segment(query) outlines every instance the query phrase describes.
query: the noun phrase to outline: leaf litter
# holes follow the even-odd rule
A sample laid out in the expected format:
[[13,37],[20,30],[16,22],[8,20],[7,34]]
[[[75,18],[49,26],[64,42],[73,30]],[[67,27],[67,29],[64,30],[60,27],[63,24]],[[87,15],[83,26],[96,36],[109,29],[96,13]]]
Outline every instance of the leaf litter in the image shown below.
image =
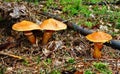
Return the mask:
[[[74,73],[77,74],[77,70],[81,72],[85,71],[86,69],[90,69],[94,72],[96,73],[100,71],[97,71],[93,68],[91,63],[98,62],[98,61],[97,59],[92,58],[93,47],[93,43],[89,42],[84,36],[77,32],[71,29],[63,30],[64,31],[55,32],[54,34],[47,45],[43,45],[41,44],[43,32],[41,31],[33,31],[37,38],[38,42],[38,47],[32,47],[28,40],[27,39],[22,33],[11,30],[7,31],[7,23],[1,22],[0,23],[2,27],[0,27],[0,49],[1,51],[0,52],[5,52],[3,53],[11,54],[22,57],[25,60],[20,60],[13,57],[7,56],[0,56],[0,71],[4,71],[5,74],[10,74],[17,73],[15,74],[21,73],[25,74],[29,73],[36,74],[47,74],[53,71],[53,70],[57,70],[64,74],[76,72]],[[120,56],[120,51],[105,45],[104,46],[102,50],[102,58],[98,60],[102,62],[108,63],[109,64],[109,68],[112,70],[113,74],[118,71],[120,71]],[[31,18],[31,14],[37,14],[33,11],[38,9],[32,8],[32,9],[30,8],[34,6],[27,4],[29,5],[22,3],[25,5],[22,12],[24,12],[25,13],[24,17],[18,19],[18,16],[21,17],[21,15],[13,15],[14,11],[15,12],[19,10],[14,9],[10,16],[17,16],[17,20],[13,20],[11,21],[14,21],[9,23],[11,24],[15,23],[20,20],[25,19],[35,21],[40,19],[38,18]],[[11,8],[11,4],[8,3],[8,7],[4,8],[5,10],[10,6]],[[43,17],[40,20],[43,20],[47,18],[42,16],[42,15],[39,17]],[[27,14],[23,11],[25,7],[25,11],[30,14]],[[31,9],[31,13],[28,9],[28,12],[26,8]],[[5,48],[2,48],[1,45],[4,45]],[[7,9],[9,11],[13,9]],[[4,16],[5,20],[7,16]],[[10,25],[10,27],[9,28],[12,26]],[[11,43],[14,42],[13,44]],[[1,10],[1,6],[0,8]],[[29,17],[30,15],[30,19]],[[9,43],[10,41],[10,45]]]

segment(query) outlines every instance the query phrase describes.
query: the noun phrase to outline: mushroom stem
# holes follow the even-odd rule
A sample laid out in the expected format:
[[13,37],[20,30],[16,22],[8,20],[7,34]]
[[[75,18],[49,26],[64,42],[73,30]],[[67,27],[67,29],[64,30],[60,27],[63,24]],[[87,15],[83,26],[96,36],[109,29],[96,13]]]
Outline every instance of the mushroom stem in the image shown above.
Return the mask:
[[24,31],[24,34],[33,45],[36,44],[36,39],[34,35],[31,31]]
[[99,42],[95,42],[97,43],[94,43],[94,48],[93,57],[96,58],[101,58],[101,50],[103,46],[103,43]]
[[47,44],[48,41],[51,37],[54,31],[50,30],[46,30],[44,33],[42,43],[43,45]]

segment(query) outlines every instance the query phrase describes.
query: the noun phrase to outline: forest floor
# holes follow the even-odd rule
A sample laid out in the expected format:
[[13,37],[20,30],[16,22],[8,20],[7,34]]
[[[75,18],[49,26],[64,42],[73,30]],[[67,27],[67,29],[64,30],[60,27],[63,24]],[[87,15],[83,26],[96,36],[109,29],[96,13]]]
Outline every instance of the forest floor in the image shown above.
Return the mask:
[[[44,9],[43,9],[45,5],[41,3],[37,6],[31,3],[24,2],[14,3],[15,2],[8,3],[4,2],[0,2],[0,12],[2,19],[0,22],[1,27],[0,28],[0,74],[84,74],[119,74],[120,72],[120,52],[119,50],[106,45],[103,45],[103,47],[101,51],[103,56],[99,59],[94,59],[92,54],[94,50],[93,47],[93,43],[87,40],[84,35],[81,34],[68,27],[66,30],[58,31],[55,32],[52,37],[46,45],[42,45],[41,43],[43,34],[43,31],[35,30],[33,32],[37,39],[38,45],[38,47],[33,47],[27,39],[23,34],[23,32],[19,32],[12,30],[12,25],[17,22],[19,21],[26,20],[32,21],[36,23],[40,23],[40,21],[42,21],[48,18],[49,17],[40,14],[41,11],[42,13]],[[82,19],[82,17],[77,15],[78,16],[73,16],[72,18],[67,16],[67,13],[63,13],[62,11],[53,9],[48,9],[48,12],[53,13],[51,14],[57,15],[63,17],[69,21],[73,22],[78,23],[78,20]],[[106,30],[102,28],[102,29],[100,27],[100,25],[98,25],[93,27],[90,29],[96,30],[94,31],[101,30],[111,33],[111,30],[116,31],[116,29],[112,26]],[[119,41],[120,37],[119,33],[115,35],[114,34],[113,39],[118,39]],[[103,67],[98,68],[98,64]],[[103,70],[99,68],[103,68],[105,70]],[[86,27],[85,25],[82,26]],[[120,31],[118,31],[116,32],[120,32]]]

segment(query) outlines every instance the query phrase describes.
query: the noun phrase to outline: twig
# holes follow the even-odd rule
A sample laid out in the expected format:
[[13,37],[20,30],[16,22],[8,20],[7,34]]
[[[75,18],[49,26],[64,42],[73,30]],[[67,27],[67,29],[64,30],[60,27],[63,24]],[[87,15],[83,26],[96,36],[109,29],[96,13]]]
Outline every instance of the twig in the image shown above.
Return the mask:
[[3,55],[15,58],[20,60],[24,59],[22,57],[11,54],[6,53],[2,52],[0,52],[0,55]]

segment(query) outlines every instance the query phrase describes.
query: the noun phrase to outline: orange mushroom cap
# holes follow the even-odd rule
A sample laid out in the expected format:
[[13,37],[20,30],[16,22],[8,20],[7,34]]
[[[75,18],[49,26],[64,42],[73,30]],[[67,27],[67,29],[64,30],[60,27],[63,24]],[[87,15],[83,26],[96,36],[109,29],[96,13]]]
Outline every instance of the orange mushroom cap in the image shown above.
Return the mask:
[[29,21],[24,20],[21,22],[15,23],[12,27],[13,30],[20,31],[24,31],[37,30],[37,29],[41,30],[39,26],[40,25],[38,25],[34,23]]
[[44,21],[40,24],[40,28],[43,30],[62,30],[67,28],[67,25],[62,22],[59,21],[51,18],[49,19],[48,19]]
[[112,39],[112,36],[104,32],[98,31],[100,32],[93,32],[93,33],[86,36],[87,39],[92,42],[100,42],[104,43]]

